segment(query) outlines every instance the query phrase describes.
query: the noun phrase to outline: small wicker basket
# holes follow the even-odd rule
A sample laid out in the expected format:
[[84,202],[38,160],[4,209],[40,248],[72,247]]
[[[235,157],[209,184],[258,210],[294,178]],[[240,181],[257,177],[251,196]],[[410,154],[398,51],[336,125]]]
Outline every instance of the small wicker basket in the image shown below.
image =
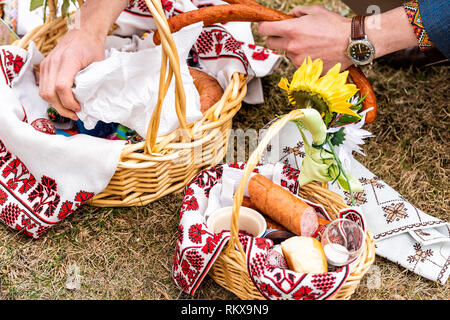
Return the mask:
[[[179,191],[202,169],[215,165],[221,161],[225,155],[233,117],[239,110],[247,89],[247,77],[239,73],[234,74],[220,101],[205,112],[202,119],[190,124],[186,124],[185,107],[185,95],[180,73],[180,63],[175,45],[160,0],[145,0],[153,16],[161,37],[161,43],[163,50],[158,101],[149,124],[148,133],[145,141],[130,145],[125,145],[122,151],[119,163],[115,173],[106,189],[92,199],[89,204],[94,206],[113,207],[142,206],[154,201],[168,194]],[[32,40],[45,56],[55,47],[59,40],[68,31],[68,17],[57,17],[57,0],[48,0],[49,14],[44,24],[35,28],[14,44],[22,48],[26,48]],[[164,136],[157,137],[162,104],[168,88],[173,77],[175,77],[176,112],[180,125],[178,129]],[[80,5],[84,2],[79,0]]]
[[[301,110],[294,110],[276,121],[270,126],[265,135],[257,147],[250,156],[245,168],[239,185],[235,193],[233,203],[233,209],[229,242],[210,269],[209,274],[218,284],[237,295],[240,299],[251,300],[262,300],[264,298],[255,286],[248,273],[246,255],[238,238],[238,220],[239,210],[243,200],[245,187],[250,176],[253,170],[259,162],[262,154],[270,142],[280,131],[285,125],[289,121],[302,118],[303,114]],[[364,249],[359,259],[351,264],[349,276],[341,287],[330,299],[341,300],[345,300],[349,299],[356,289],[362,278],[374,261],[375,257],[374,240],[368,229]],[[342,197],[316,183],[311,183],[307,185],[299,188],[299,196],[324,206],[330,216],[334,219],[338,218],[339,211],[347,207]]]

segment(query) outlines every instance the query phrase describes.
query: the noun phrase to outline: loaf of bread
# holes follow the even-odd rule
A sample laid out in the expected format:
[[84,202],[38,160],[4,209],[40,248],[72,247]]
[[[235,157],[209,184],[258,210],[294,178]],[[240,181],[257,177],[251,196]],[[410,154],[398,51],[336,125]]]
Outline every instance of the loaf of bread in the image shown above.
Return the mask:
[[296,236],[283,241],[281,244],[282,251],[290,270],[301,273],[326,273],[328,269],[326,257],[321,243],[316,239],[312,237]]

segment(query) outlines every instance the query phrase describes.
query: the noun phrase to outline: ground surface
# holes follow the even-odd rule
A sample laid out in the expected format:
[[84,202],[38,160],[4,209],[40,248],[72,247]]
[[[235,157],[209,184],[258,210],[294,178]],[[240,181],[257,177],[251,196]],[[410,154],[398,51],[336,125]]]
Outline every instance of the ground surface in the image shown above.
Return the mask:
[[[53,229],[40,241],[31,240],[0,225],[0,299],[191,299],[175,286],[170,276],[173,253],[177,235],[179,207],[183,195],[175,194],[142,208],[108,209],[84,207]],[[449,107],[450,81],[449,66],[433,67],[420,72],[410,69],[398,70],[376,63],[363,69],[374,86],[379,102],[379,110],[376,122],[365,127],[375,134],[375,138],[368,139],[364,149],[367,157],[357,157],[362,163],[419,208],[432,215],[449,221],[449,169],[450,112]],[[385,259],[377,257],[371,273],[364,277],[352,298],[391,300],[399,299],[422,300],[432,299],[445,300],[450,298],[450,284],[443,286],[427,280]],[[281,76],[290,76],[295,69],[286,61],[275,74],[264,79],[266,101],[263,105],[253,106],[245,105],[237,115],[234,124],[235,128],[260,128],[277,115],[289,110],[284,97],[276,86]],[[234,295],[221,288],[208,276],[200,287],[195,299],[237,299]],[[67,281],[75,274],[80,274],[81,288],[73,290],[67,289]],[[330,8],[347,15],[347,8],[338,1],[322,1]],[[286,10],[279,2],[267,0],[268,5]],[[377,285],[373,285],[373,279],[378,279]],[[288,2],[290,8],[295,3]]]

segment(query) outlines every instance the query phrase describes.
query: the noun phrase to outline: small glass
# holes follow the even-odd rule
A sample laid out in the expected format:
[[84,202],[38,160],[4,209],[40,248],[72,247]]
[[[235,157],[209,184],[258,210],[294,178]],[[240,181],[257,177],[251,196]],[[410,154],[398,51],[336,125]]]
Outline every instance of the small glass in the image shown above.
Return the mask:
[[327,227],[322,236],[321,241],[327,260],[329,264],[337,267],[346,265],[356,260],[360,255],[364,247],[365,239],[365,233],[357,223],[348,219],[336,219],[327,225]]

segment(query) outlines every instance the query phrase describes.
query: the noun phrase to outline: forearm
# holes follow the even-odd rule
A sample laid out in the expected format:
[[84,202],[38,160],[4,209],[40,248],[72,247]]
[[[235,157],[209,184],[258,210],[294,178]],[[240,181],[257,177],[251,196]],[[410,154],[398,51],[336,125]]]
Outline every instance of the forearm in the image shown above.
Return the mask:
[[88,0],[80,7],[80,12],[78,17],[79,21],[76,21],[76,27],[82,31],[97,35],[99,39],[104,40],[106,37],[110,29],[120,14],[128,4],[128,0]]
[[373,44],[375,48],[375,57],[377,58],[393,52],[414,46],[417,46],[418,42],[413,29],[403,7],[399,7],[379,15],[373,15],[366,18],[366,31],[368,38]]

